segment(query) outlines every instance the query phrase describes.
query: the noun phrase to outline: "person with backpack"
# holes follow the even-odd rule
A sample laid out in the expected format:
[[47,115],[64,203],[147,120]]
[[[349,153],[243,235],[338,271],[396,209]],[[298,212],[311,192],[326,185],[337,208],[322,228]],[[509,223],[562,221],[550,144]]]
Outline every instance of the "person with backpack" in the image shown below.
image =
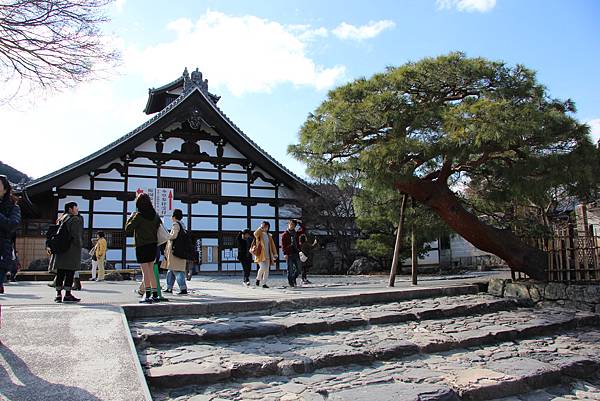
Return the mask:
[[134,238],[136,253],[136,259],[140,266],[142,272],[145,289],[145,294],[139,303],[151,303],[160,301],[157,288],[157,280],[154,274],[154,262],[156,258],[158,243],[158,236],[157,232],[162,223],[152,204],[149,195],[145,193],[139,193],[136,198],[136,210],[127,220],[125,226],[125,232],[127,236],[133,236]]
[[0,294],[4,294],[4,282],[7,271],[11,270],[14,263],[14,251],[12,239],[13,235],[21,223],[21,214],[20,209],[16,203],[16,199],[13,194],[11,185],[8,179],[5,175],[0,175]]
[[[51,254],[50,263],[51,269],[56,271],[56,296],[54,300],[56,303],[67,302],[78,302],[81,300],[73,296],[71,292],[73,285],[75,273],[81,266],[81,252],[83,245],[83,220],[79,213],[77,202],[67,202],[64,207],[64,213],[57,221],[58,227],[58,231],[48,240],[49,250]],[[61,296],[63,288],[65,291],[65,297]]]
[[193,255],[188,255],[188,249],[189,236],[182,222],[183,214],[181,209],[174,209],[172,215],[172,226],[167,244],[164,252],[165,258],[162,265],[162,269],[168,269],[166,279],[167,287],[163,292],[172,294],[175,281],[177,281],[180,290],[177,294],[182,295],[188,295],[185,275],[186,271],[187,261]]
[[245,286],[250,287],[250,278],[252,260],[252,256],[250,253],[250,249],[252,242],[252,231],[247,228],[240,232],[237,238],[238,255],[238,259],[242,265],[243,269],[243,282]]

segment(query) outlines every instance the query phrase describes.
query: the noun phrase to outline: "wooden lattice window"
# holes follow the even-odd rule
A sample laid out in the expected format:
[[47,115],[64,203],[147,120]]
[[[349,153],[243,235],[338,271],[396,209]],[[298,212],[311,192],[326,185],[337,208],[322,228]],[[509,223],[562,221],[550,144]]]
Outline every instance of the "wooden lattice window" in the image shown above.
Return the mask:
[[217,196],[219,191],[218,190],[218,182],[214,181],[206,180],[192,180],[193,188],[192,193],[200,195],[212,195]]

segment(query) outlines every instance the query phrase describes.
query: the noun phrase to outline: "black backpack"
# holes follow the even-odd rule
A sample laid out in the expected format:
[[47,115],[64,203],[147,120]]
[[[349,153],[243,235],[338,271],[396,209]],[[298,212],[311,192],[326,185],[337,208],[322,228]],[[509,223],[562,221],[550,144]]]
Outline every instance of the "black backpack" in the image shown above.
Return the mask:
[[71,237],[66,224],[67,218],[58,225],[50,225],[46,233],[46,246],[50,248],[50,252],[55,255],[66,252],[70,248],[71,242]]
[[191,236],[188,231],[184,229],[180,223],[176,223],[180,225],[180,229],[178,235],[173,241],[172,247],[172,251],[173,255],[179,258],[189,260],[193,259],[194,253],[194,247]]

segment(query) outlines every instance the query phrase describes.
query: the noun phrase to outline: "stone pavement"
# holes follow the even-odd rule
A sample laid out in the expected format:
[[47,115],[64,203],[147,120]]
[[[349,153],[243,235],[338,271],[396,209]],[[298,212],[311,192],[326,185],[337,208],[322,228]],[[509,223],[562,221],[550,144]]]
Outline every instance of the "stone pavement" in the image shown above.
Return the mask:
[[[53,304],[54,290],[42,282],[21,282],[6,284],[6,293],[0,296],[1,317],[0,336],[0,400],[20,401],[25,400],[145,400],[151,399],[124,315],[123,307],[138,311],[149,311],[150,316],[163,305],[138,305],[135,290],[139,283],[131,281],[118,282],[84,282],[82,291],[75,294],[83,300],[79,305]],[[484,281],[493,276],[506,276],[507,272],[494,272],[456,277],[429,277],[421,282],[417,289],[413,289],[407,279],[399,277],[396,288],[391,290],[385,287],[387,277],[311,277],[314,283],[304,288],[290,289],[284,286],[286,279],[281,274],[270,278],[271,289],[247,288],[241,285],[239,277],[223,276],[197,276],[189,283],[190,296],[170,296],[169,308],[179,314],[185,314],[194,308],[210,305],[214,309],[234,311],[264,302],[271,302],[275,305],[309,305],[317,300],[340,303],[355,299],[371,302],[390,295],[396,298],[417,296],[422,297],[436,291],[438,295],[447,292],[474,293],[478,288],[464,284]]]
[[[538,308],[517,300],[497,298],[483,294],[461,293],[454,283],[455,293],[423,299],[389,298],[380,292],[378,301],[322,304],[297,298],[292,302],[265,303],[263,309],[242,309],[252,302],[229,302],[231,308],[190,316],[151,315],[130,320],[130,326],[140,359],[155,400],[168,401],[221,401],[225,400],[306,401],[345,400],[361,401],[408,400],[450,401],[465,400],[490,400],[506,397],[504,401],[561,400],[600,400],[598,369],[600,365],[600,315],[549,306]],[[354,296],[359,300],[365,293]]]

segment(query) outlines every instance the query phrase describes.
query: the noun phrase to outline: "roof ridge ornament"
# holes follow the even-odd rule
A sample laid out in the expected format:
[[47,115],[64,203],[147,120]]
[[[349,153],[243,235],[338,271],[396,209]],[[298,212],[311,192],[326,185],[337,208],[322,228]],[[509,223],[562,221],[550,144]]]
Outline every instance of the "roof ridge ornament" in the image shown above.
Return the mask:
[[209,94],[208,89],[208,80],[203,78],[202,71],[201,73],[197,67],[194,72],[193,70],[190,76],[188,73],[187,66],[184,70],[183,74],[184,88],[183,86],[184,91],[188,91],[197,86],[200,90],[208,95]]

